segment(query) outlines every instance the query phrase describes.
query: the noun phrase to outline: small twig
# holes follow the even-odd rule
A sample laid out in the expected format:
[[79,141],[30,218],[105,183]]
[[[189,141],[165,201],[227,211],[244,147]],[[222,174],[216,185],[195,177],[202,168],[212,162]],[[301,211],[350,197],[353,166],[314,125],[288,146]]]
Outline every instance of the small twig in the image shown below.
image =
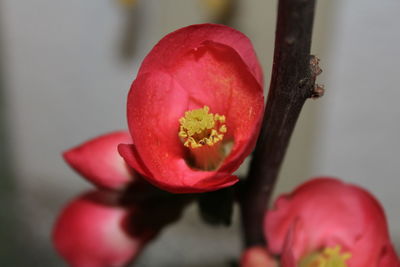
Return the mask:
[[322,72],[318,66],[318,59],[310,55],[310,51],[315,4],[315,0],[279,0],[274,57],[274,62],[269,94],[266,107],[262,129],[251,162],[247,180],[243,188],[241,202],[244,237],[246,247],[265,244],[263,232],[263,218],[275,184],[289,141],[303,105],[307,98],[321,96],[323,91],[315,88],[315,77]]

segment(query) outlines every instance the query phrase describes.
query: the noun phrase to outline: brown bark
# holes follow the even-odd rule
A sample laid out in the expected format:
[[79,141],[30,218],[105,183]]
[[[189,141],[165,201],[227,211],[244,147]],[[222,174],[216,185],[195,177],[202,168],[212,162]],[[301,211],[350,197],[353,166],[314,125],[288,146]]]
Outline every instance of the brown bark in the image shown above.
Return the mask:
[[318,65],[318,59],[310,55],[312,32],[315,4],[315,0],[279,0],[273,68],[271,82],[261,132],[254,152],[249,171],[241,196],[242,218],[245,246],[261,245],[265,244],[263,232],[263,218],[279,173],[289,141],[304,103],[307,98],[320,96],[322,88],[315,86],[315,78],[320,72]]

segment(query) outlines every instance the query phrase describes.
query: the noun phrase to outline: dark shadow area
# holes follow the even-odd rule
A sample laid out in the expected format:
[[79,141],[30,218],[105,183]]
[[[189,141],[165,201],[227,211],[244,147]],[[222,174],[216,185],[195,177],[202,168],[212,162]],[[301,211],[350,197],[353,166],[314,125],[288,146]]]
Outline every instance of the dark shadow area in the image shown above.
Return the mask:
[[18,208],[15,200],[16,196],[16,191],[11,164],[10,149],[11,144],[8,140],[7,126],[5,110],[6,103],[4,91],[5,83],[5,70],[4,61],[2,32],[0,26],[0,148],[0,212],[0,266],[28,266],[27,257],[20,255],[22,254],[26,254],[27,248],[21,244],[24,242],[20,229],[21,229],[17,217]]

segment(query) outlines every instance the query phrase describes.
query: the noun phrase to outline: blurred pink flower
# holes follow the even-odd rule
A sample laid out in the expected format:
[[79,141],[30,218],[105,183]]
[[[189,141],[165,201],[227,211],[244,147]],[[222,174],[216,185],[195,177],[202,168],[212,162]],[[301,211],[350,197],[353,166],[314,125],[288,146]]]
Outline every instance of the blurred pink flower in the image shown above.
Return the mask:
[[160,191],[141,179],[139,175],[128,166],[117,151],[118,144],[132,141],[128,132],[119,131],[104,135],[88,141],[64,153],[65,160],[81,175],[98,187],[98,189],[80,196],[69,203],[62,211],[55,224],[53,231],[53,243],[60,255],[73,267],[121,267],[134,260],[145,245],[166,225],[178,219],[185,204],[185,200],[172,198],[168,195],[159,195]]
[[156,229],[147,229],[143,232],[134,234],[130,229],[131,225],[129,218],[134,218],[137,212],[138,206],[130,205],[129,208],[120,205],[118,199],[119,195],[114,192],[106,191],[93,191],[82,195],[71,202],[67,206],[62,212],[55,225],[53,235],[53,241],[57,250],[70,265],[74,267],[117,267],[124,266],[135,258],[149,239],[150,239],[157,233]]
[[400,263],[391,243],[385,216],[381,206],[371,194],[357,186],[346,184],[336,179],[330,178],[318,178],[307,182],[288,195],[281,196],[276,202],[273,209],[267,212],[265,219],[265,232],[270,251],[275,254],[281,255],[283,267],[323,267],[327,266],[346,267],[399,267]]
[[123,143],[131,143],[132,141],[129,132],[125,131],[117,131],[94,138],[82,144],[63,153],[64,158],[68,164],[86,179],[98,187],[113,190],[120,190],[125,188],[130,184],[137,182],[138,178],[136,173],[126,164],[124,160],[119,154],[117,148],[118,144]]

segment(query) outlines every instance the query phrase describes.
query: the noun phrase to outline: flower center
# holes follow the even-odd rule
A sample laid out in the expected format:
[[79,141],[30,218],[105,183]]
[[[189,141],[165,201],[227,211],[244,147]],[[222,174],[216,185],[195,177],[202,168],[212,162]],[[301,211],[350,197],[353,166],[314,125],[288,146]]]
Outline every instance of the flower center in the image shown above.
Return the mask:
[[199,148],[206,145],[211,147],[223,139],[224,135],[227,131],[227,128],[225,124],[225,116],[217,114],[209,113],[209,106],[205,106],[202,108],[185,112],[185,116],[179,119],[180,125],[179,137],[181,137],[184,142],[184,146],[194,149]]
[[308,255],[301,260],[299,267],[348,267],[346,261],[351,257],[351,253],[341,253],[341,246],[337,246],[333,248],[326,248],[322,251],[315,252]]
[[209,113],[209,106],[204,106],[203,108],[187,111],[186,111],[184,116],[179,119],[180,126],[178,134],[184,146],[188,148],[190,152],[190,155],[188,159],[189,164],[196,168],[204,170],[211,170],[217,168],[224,158],[227,153],[227,148],[223,145],[221,145],[225,134],[227,132],[227,128],[225,124],[226,119],[224,115]]

